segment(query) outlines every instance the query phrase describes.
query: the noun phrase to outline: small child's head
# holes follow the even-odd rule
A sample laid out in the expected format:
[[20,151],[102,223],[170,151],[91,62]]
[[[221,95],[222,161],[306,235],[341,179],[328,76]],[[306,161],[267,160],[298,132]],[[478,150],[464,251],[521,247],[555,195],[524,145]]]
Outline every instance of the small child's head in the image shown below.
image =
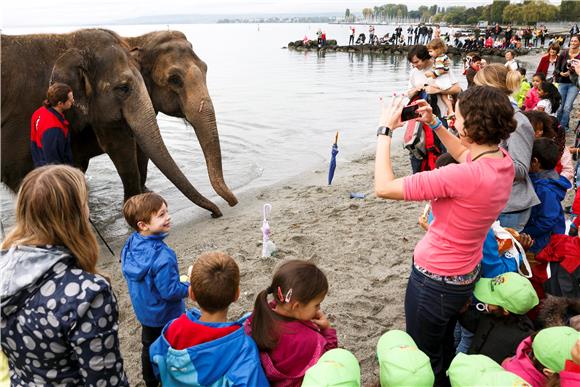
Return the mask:
[[171,227],[170,223],[171,219],[168,212],[166,201],[160,195],[150,192],[131,197],[125,203],[123,209],[123,214],[128,224],[136,231],[143,235],[150,235],[168,233]]
[[[278,337],[276,330],[276,324],[280,315],[297,320],[308,321],[316,318],[320,311],[320,305],[328,291],[328,282],[324,273],[314,264],[306,261],[298,260],[290,260],[281,264],[275,272],[271,284],[257,295],[254,307],[254,314],[252,320],[252,336],[261,350],[270,349],[275,347]],[[267,298],[271,293],[276,311],[271,308]]]
[[544,73],[540,72],[534,74],[532,80],[532,84],[534,88],[539,89],[541,83],[546,80],[546,77]]
[[552,139],[544,137],[535,140],[533,146],[532,153],[532,157],[529,170],[531,173],[535,173],[546,170],[553,170],[556,166],[561,156],[559,148],[555,141]]
[[438,38],[434,38],[436,39],[432,39],[427,45],[427,48],[431,57],[434,58],[442,55],[447,51],[447,47],[443,40]]
[[447,373],[452,386],[470,386],[474,385],[489,386],[531,386],[523,379],[514,373],[507,371],[499,364],[492,359],[484,355],[477,354],[469,355],[462,353],[458,353],[451,363]]
[[511,50],[509,50],[505,52],[505,57],[506,61],[509,61],[514,59],[515,57],[515,52]]
[[392,330],[383,334],[379,340],[377,346],[377,354],[380,370],[380,386],[433,386],[434,380],[434,375],[429,357],[419,349],[411,337],[405,332],[398,330]]
[[212,313],[227,310],[230,304],[234,302],[238,299],[240,292],[239,287],[240,277],[240,273],[238,265],[232,257],[222,252],[216,251],[201,253],[192,266],[190,277],[190,298],[197,302],[202,311]]
[[552,138],[556,138],[556,133],[553,129],[553,118],[548,114],[542,111],[536,110],[529,110],[522,113],[528,118],[534,130],[535,134],[535,138],[545,137]]
[[554,84],[546,81],[541,81],[543,82],[539,85],[538,92],[540,99],[546,99],[550,101],[552,106],[552,112],[556,112],[560,106],[561,100],[561,96],[558,90]]
[[533,360],[536,360],[544,375],[549,376],[560,373],[565,367],[566,360],[572,360],[571,352],[577,341],[580,340],[580,332],[570,327],[560,326],[547,328],[540,331],[533,337],[532,350]]
[[520,73],[522,77],[522,81],[526,81],[527,80],[526,78],[527,70],[523,67],[519,66],[517,70]]
[[509,272],[500,275],[494,278],[481,278],[476,284],[474,291],[474,295],[480,302],[485,303],[489,312],[497,316],[507,316],[511,313],[519,315],[523,315],[536,306],[539,302],[536,292],[528,279],[517,273]]

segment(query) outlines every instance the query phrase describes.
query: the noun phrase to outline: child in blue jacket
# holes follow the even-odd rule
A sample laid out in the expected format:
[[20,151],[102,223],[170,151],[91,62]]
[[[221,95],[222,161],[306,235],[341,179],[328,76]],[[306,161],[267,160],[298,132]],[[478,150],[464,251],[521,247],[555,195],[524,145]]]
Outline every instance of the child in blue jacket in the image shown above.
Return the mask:
[[128,239],[122,251],[122,271],[128,285],[129,293],[136,316],[142,326],[142,352],[141,357],[143,378],[147,387],[158,386],[158,382],[153,371],[150,361],[149,350],[150,345],[160,336],[162,328],[170,321],[180,316],[185,311],[184,298],[188,296],[189,283],[180,281],[176,253],[162,241],[170,232],[171,224],[166,202],[160,195],[153,193],[147,193],[131,197],[124,205],[123,214],[128,224],[136,231]]
[[199,256],[192,267],[190,277],[191,285],[189,293],[190,298],[198,303],[200,310],[193,308],[166,325],[161,336],[150,346],[150,355],[154,370],[164,387],[179,386],[247,386],[260,387],[269,385],[262,367],[257,346],[253,339],[245,333],[243,325],[248,315],[236,321],[228,321],[228,307],[240,297],[239,285],[240,275],[238,266],[232,257],[221,252],[208,252]]
[[534,239],[534,243],[528,251],[537,254],[548,244],[552,234],[565,234],[565,217],[561,202],[565,197],[567,190],[571,188],[571,184],[567,179],[556,172],[555,168],[560,157],[559,146],[551,139],[542,137],[535,140],[533,147],[529,174],[536,193],[541,202],[532,208],[530,217],[523,231],[528,234]]

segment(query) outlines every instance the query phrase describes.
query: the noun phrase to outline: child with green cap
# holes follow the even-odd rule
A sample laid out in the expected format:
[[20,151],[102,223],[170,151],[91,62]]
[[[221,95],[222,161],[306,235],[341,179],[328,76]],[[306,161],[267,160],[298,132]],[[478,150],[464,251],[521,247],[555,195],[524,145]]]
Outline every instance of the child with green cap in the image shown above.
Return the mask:
[[321,356],[317,363],[306,371],[301,387],[333,387],[337,386],[344,387],[360,387],[361,383],[361,376],[359,363],[355,356],[350,352],[344,349],[336,348],[328,351]]
[[567,360],[572,360],[572,350],[580,338],[580,332],[570,327],[562,327],[545,328],[533,336],[526,338],[518,347],[515,356],[507,360],[502,364],[503,368],[520,376],[534,387],[544,387],[549,381],[551,385],[558,385],[559,373],[565,369]]
[[515,386],[522,387],[526,386],[530,387],[533,386],[516,374],[505,370],[497,363],[490,358],[484,355],[467,355],[459,352],[454,358],[447,372],[452,387],[489,386],[487,387]]
[[408,386],[423,387],[432,387],[435,379],[430,360],[428,356],[418,349],[416,344],[412,338],[405,332],[398,330],[392,330],[382,335],[377,344],[377,353],[380,369],[380,382],[381,386],[398,387]]
[[480,354],[485,355],[499,363],[515,354],[517,347],[522,340],[534,333],[534,327],[532,322],[525,314],[539,303],[538,297],[530,281],[518,273],[508,272],[492,278],[482,278],[475,284],[474,295],[479,302],[460,315],[459,321],[462,326],[475,334],[467,354]]

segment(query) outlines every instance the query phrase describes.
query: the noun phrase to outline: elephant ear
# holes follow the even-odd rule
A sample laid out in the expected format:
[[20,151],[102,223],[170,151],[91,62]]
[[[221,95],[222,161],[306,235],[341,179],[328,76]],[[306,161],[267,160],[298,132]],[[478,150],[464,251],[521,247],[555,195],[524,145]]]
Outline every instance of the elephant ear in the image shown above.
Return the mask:
[[69,49],[57,59],[53,67],[50,80],[50,84],[57,82],[65,83],[71,87],[75,99],[74,112],[81,116],[86,117],[89,112],[89,101],[93,94],[94,89],[88,75],[88,58],[89,54],[85,51],[77,49]]

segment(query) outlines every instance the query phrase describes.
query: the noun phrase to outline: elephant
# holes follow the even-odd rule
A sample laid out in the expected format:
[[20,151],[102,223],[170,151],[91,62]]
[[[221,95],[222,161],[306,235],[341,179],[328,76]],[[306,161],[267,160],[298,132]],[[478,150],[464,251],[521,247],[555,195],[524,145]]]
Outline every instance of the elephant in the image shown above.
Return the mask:
[[123,183],[125,199],[142,192],[142,187],[138,164],[138,151],[153,161],[163,174],[189,199],[197,205],[210,211],[213,217],[221,217],[221,212],[217,206],[199,193],[178,168],[162,140],[153,106],[137,64],[130,53],[128,44],[114,32],[101,29],[88,29],[64,34],[2,35],[1,72],[1,107],[2,111],[1,126],[1,180],[14,192],[23,178],[33,167],[30,148],[30,116],[44,98],[48,85],[53,82],[62,82],[71,86],[75,99],[75,106],[66,112],[66,117],[69,122],[74,166],[86,171],[89,159],[85,155],[94,155],[106,152],[112,160]]
[[[194,52],[191,44],[183,33],[178,31],[158,31],[135,37],[124,38],[131,48],[131,53],[140,65],[140,70],[145,82],[155,110],[171,116],[185,118],[193,127],[205,157],[210,181],[214,190],[232,206],[237,205],[237,199],[225,183],[222,168],[220,145],[215,113],[206,82],[207,65]],[[139,168],[143,185],[147,175],[147,158],[139,151]]]

